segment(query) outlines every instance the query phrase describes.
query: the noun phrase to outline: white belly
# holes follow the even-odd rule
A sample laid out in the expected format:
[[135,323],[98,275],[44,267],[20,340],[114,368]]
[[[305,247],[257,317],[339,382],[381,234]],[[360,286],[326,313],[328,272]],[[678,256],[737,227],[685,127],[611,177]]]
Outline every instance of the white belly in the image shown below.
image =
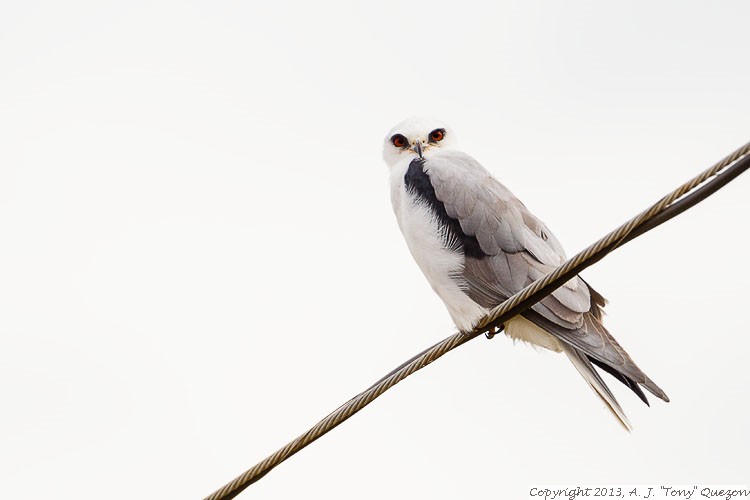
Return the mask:
[[[462,278],[464,259],[462,251],[445,247],[444,240],[440,227],[429,208],[406,192],[403,180],[405,169],[394,168],[391,177],[391,192],[393,208],[399,225],[412,255],[433,289],[444,302],[454,323],[462,331],[470,331],[488,310],[475,302],[463,291],[467,285]],[[517,316],[505,323],[505,332],[509,337],[557,352],[561,350],[560,344],[554,337],[521,316]]]
[[397,220],[412,255],[433,289],[444,302],[456,326],[463,331],[470,331],[478,320],[488,311],[469,298],[462,289],[465,285],[462,279],[464,256],[460,250],[445,248],[441,230],[431,211],[426,205],[415,200],[405,189],[402,171],[392,177],[392,201]]

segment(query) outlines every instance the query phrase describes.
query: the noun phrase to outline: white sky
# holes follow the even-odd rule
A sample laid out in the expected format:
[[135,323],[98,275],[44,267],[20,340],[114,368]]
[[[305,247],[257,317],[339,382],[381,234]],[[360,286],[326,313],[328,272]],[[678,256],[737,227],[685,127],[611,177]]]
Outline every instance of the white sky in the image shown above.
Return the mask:
[[[307,2],[0,2],[0,498],[201,498],[286,443],[402,361],[454,331],[449,317],[410,257],[391,211],[380,147],[386,131],[407,116],[427,113],[455,127],[464,149],[482,162],[550,226],[572,255],[750,138],[750,74],[746,2],[496,2]],[[747,331],[749,175],[688,213],[610,256],[583,275],[610,300],[607,325],[640,365],[673,399],[647,408],[619,385],[611,384],[636,428],[628,436],[563,357],[497,339],[471,342],[398,385],[364,411],[269,474],[239,498],[522,498],[533,484],[747,484],[750,480]]]

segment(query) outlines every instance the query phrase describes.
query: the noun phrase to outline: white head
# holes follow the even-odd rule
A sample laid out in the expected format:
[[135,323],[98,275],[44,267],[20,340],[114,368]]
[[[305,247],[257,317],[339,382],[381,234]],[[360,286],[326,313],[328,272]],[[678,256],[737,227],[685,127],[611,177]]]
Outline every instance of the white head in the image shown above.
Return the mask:
[[384,141],[383,152],[383,158],[388,166],[392,167],[398,162],[406,159],[410,161],[419,157],[427,157],[436,151],[456,148],[457,142],[453,131],[443,123],[435,119],[420,117],[414,117],[406,120],[397,125],[389,132]]

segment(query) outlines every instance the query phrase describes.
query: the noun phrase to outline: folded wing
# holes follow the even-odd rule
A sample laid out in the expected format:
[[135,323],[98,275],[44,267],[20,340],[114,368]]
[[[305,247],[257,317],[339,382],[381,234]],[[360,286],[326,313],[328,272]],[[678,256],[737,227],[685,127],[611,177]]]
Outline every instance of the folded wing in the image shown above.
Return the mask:
[[[475,160],[464,153],[448,151],[429,157],[424,167],[434,188],[437,199],[443,203],[448,216],[458,221],[463,237],[475,238],[481,251],[467,254],[463,274],[466,284],[466,293],[475,301],[487,308],[496,306],[521,289],[549,273],[565,261],[565,254],[559,242],[544,224],[538,219],[504,186],[496,180]],[[577,276],[522,314],[527,319],[568,345],[583,353],[590,361],[612,374],[645,400],[638,383],[661,399],[668,401],[666,394],[638,368],[626,352],[608,332],[601,321],[604,298]]]

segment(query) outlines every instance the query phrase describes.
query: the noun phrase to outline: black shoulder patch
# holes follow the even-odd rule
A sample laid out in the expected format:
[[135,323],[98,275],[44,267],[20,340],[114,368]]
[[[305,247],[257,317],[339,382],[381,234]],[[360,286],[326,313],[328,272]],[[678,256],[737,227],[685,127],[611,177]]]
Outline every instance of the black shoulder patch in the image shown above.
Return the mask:
[[481,249],[475,236],[470,236],[464,233],[458,220],[448,215],[443,202],[438,199],[428,174],[424,170],[424,159],[415,159],[410,164],[404,178],[406,189],[413,194],[421,198],[429,207],[435,215],[438,222],[446,228],[446,232],[454,238],[445,238],[449,240],[455,238],[461,245],[465,256],[480,259],[487,256]]

